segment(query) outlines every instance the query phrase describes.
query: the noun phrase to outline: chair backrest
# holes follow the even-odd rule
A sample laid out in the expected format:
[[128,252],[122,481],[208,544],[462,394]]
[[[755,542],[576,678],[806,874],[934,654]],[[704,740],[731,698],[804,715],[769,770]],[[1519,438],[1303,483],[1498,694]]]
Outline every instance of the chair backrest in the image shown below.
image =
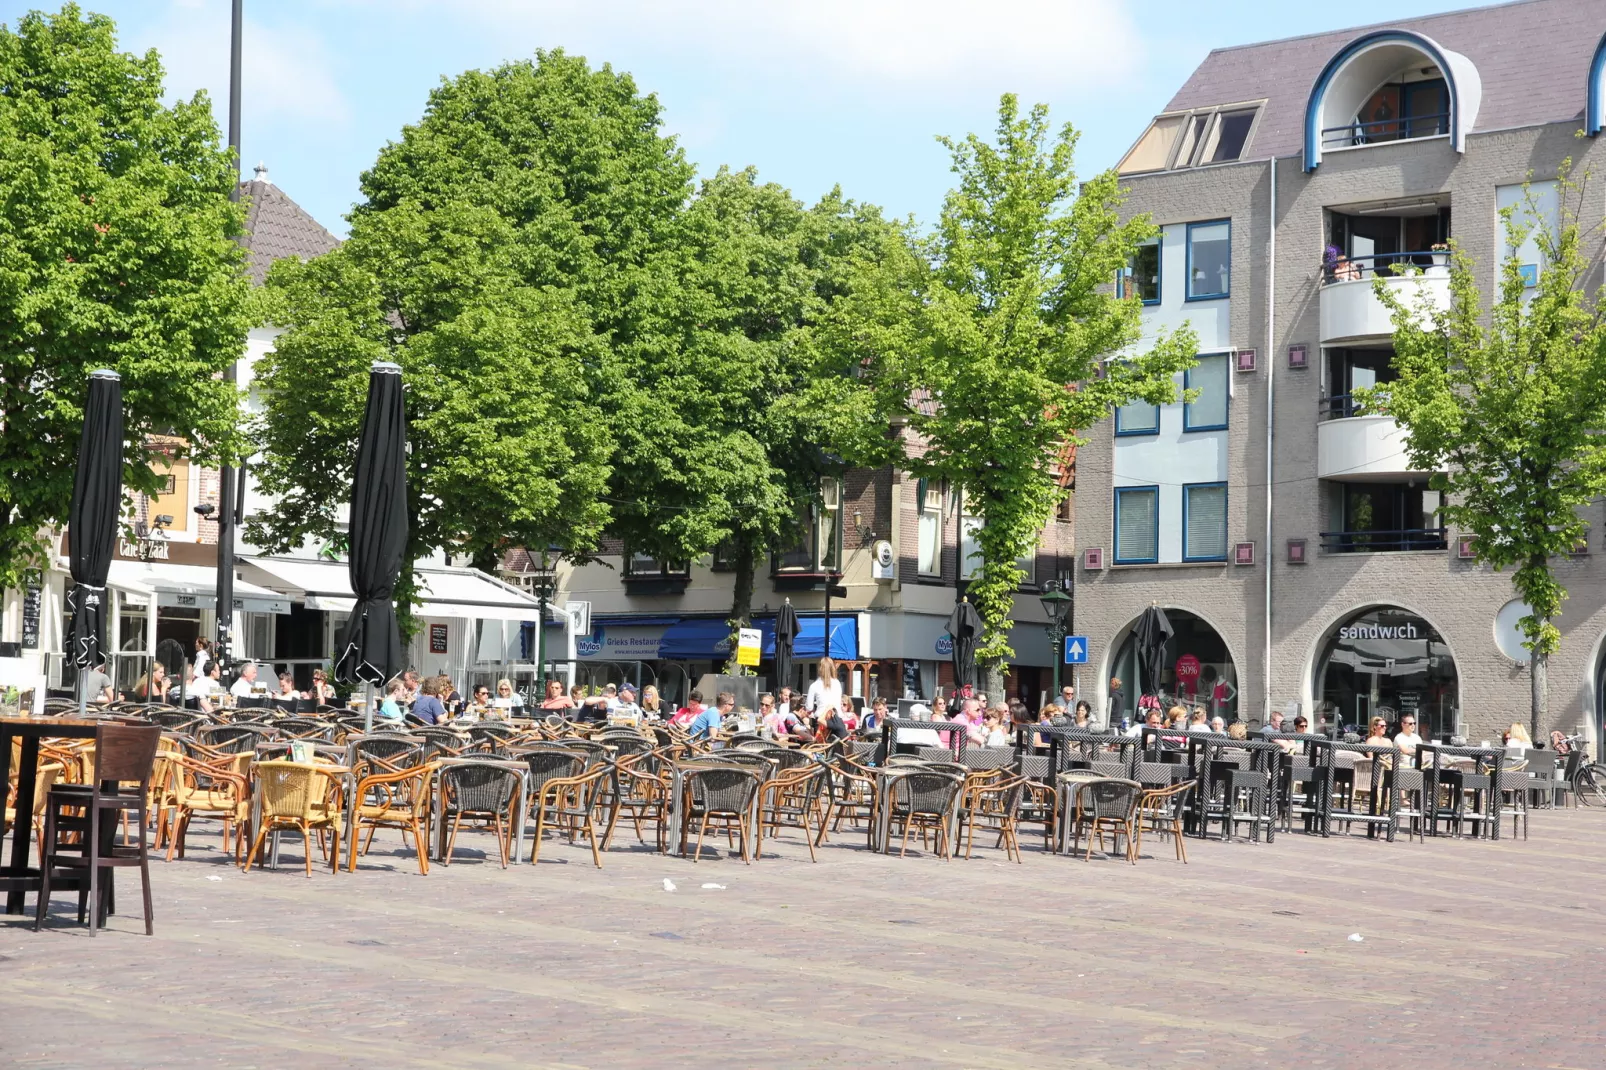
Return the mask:
[[158,725],[140,726],[101,724],[96,729],[94,784],[108,781],[148,783],[163,728]]
[[1137,782],[1112,778],[1092,781],[1082,788],[1081,797],[1084,801],[1084,812],[1090,812],[1093,817],[1130,820],[1136,810],[1143,787]]
[[752,804],[761,781],[756,772],[741,768],[703,767],[689,772],[684,779],[685,789],[704,811],[726,813],[745,813]]
[[927,814],[945,814],[952,806],[963,781],[962,777],[943,772],[930,772],[923,770],[896,777],[893,781],[894,807],[906,808],[910,813]]
[[377,758],[393,762],[398,758],[418,749],[418,744],[407,738],[390,738],[375,736],[368,736],[350,743],[352,756],[354,761],[360,758]]
[[256,743],[271,738],[272,734],[271,730],[258,726],[247,724],[205,725],[196,729],[195,734],[199,741],[215,749],[231,753],[245,753],[254,750]]
[[278,760],[255,763],[254,774],[258,785],[264,818],[291,817],[305,820],[312,817],[316,806],[323,801],[328,779],[327,766]]
[[889,755],[885,762],[886,768],[903,767],[907,766],[924,768],[927,764],[927,760],[916,755],[906,754]]
[[517,771],[487,762],[473,762],[466,764],[443,765],[439,775],[441,790],[448,803],[448,809],[454,812],[503,813],[510,809],[521,785],[521,776]]
[[549,780],[575,777],[584,773],[588,765],[586,755],[568,749],[549,744],[520,753],[520,758],[529,766],[532,796],[538,798],[542,789]]

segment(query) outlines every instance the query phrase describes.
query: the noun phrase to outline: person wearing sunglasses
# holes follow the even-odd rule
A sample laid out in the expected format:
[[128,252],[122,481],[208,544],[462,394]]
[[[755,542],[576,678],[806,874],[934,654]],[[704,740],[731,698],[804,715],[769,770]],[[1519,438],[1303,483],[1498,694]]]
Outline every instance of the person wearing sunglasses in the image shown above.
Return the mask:
[[1395,745],[1402,753],[1409,757],[1414,757],[1418,746],[1422,745],[1425,741],[1417,732],[1417,720],[1414,714],[1406,713],[1400,718],[1400,731],[1394,738]]

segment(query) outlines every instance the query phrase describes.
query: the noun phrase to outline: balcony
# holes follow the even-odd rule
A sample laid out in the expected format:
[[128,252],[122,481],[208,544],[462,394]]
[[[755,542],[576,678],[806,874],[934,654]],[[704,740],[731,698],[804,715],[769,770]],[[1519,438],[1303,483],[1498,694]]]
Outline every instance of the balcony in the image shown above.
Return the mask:
[[1406,529],[1321,532],[1322,550],[1329,553],[1368,553],[1414,551],[1442,551],[1447,549],[1448,529],[1440,527]]
[[[1342,257],[1323,264],[1319,303],[1321,344],[1328,345],[1390,338],[1395,332],[1390,312],[1374,292],[1374,278],[1382,278],[1386,287],[1408,308],[1415,308],[1424,293],[1434,309],[1445,310],[1450,304],[1450,279],[1448,266],[1441,262],[1448,254],[1433,252],[1401,253],[1355,258]],[[1393,274],[1403,269],[1411,274]]]
[[[1390,415],[1353,415],[1329,420],[1318,424],[1317,478],[1341,481],[1374,481],[1383,477],[1406,477],[1427,475],[1412,468],[1406,454],[1404,432]],[[1351,411],[1347,404],[1342,411]]]

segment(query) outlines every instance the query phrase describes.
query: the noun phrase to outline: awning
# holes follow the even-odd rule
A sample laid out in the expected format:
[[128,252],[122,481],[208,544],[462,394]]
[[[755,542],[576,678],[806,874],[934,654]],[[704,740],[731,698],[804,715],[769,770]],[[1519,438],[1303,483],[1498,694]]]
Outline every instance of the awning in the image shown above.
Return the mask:
[[[719,660],[729,656],[730,626],[723,619],[684,619],[666,628],[657,653],[658,658],[680,660]],[[857,618],[853,613],[831,618],[831,656],[839,660],[856,660],[858,651]],[[817,658],[823,655],[825,648],[824,616],[799,616],[800,632],[793,655],[800,658]],[[755,621],[763,636],[762,654],[766,659],[774,656],[774,617]]]
[[[420,567],[415,570],[423,599],[417,616],[474,620],[536,621],[541,611],[537,600],[514,587],[474,569]],[[350,612],[355,602],[345,561],[272,557],[241,558],[243,566],[261,573],[261,582],[314,609],[336,612]]]
[[[108,586],[144,597],[155,597],[157,606],[193,609],[216,609],[216,570],[205,566],[112,560],[108,577]],[[234,582],[234,606],[237,611],[286,614],[290,611],[289,601],[283,594],[259,586],[237,577]]]

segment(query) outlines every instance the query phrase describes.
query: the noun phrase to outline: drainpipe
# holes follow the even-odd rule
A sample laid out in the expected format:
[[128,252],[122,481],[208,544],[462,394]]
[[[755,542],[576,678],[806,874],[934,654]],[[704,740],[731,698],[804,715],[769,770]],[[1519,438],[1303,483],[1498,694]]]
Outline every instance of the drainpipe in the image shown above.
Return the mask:
[[1276,180],[1276,156],[1269,160],[1269,219],[1267,253],[1266,359],[1267,377],[1265,544],[1265,583],[1264,590],[1263,700],[1262,723],[1268,723],[1272,705],[1272,626],[1274,550],[1272,542],[1273,530],[1275,376],[1277,363],[1275,359],[1275,328],[1276,212],[1277,199]]

